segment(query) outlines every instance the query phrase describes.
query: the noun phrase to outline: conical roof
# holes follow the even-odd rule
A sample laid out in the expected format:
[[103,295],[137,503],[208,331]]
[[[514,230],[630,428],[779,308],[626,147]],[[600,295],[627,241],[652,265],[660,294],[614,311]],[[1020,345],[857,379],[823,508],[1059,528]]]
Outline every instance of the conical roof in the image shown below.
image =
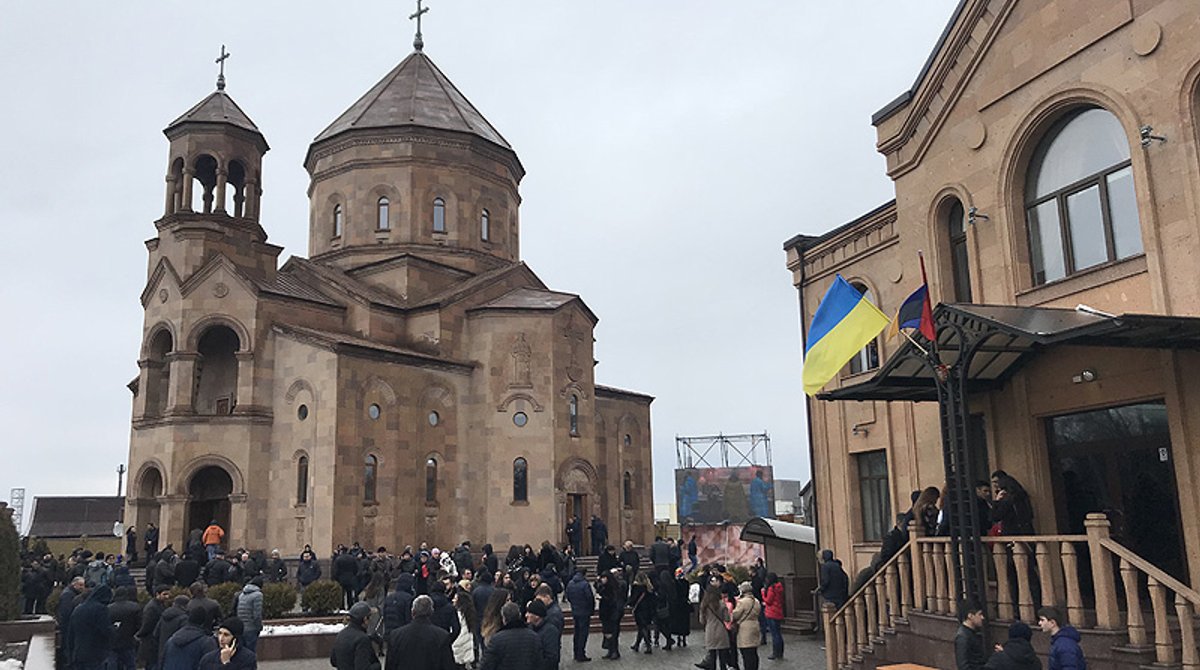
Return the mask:
[[422,51],[416,51],[406,58],[315,138],[316,143],[351,130],[418,126],[473,134],[511,151],[510,145]]
[[164,132],[168,133],[178,126],[185,123],[221,123],[231,125],[261,135],[260,131],[245,113],[223,89],[218,89],[194,106],[187,112],[171,123]]

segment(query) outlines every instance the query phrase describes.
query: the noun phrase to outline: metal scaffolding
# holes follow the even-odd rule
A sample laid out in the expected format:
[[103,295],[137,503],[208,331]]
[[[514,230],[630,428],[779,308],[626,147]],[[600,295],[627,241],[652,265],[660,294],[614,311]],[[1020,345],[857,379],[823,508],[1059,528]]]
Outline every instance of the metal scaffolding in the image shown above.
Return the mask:
[[701,467],[714,468],[730,468],[754,466],[772,466],[772,461],[769,435],[764,432],[753,434],[694,436],[676,436],[677,463],[676,468],[681,469]]
[[23,488],[12,488],[10,494],[10,507],[12,510],[12,520],[19,533],[22,527],[23,512],[25,504],[26,490]]

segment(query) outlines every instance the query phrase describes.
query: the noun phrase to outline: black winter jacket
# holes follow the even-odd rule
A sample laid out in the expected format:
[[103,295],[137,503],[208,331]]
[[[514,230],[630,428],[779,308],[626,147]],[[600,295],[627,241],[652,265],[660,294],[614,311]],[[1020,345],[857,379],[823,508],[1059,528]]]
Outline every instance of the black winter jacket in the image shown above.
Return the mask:
[[1004,643],[1002,651],[994,653],[984,666],[988,670],[1043,670],[1041,662],[1029,641],[1019,638],[1014,638]]
[[514,621],[493,635],[483,654],[480,670],[540,670],[543,666],[543,654],[542,645],[537,634],[519,621]]
[[218,649],[218,644],[211,632],[192,625],[186,625],[170,637],[167,643],[162,670],[195,670],[204,656],[210,652]]
[[108,612],[111,623],[117,627],[112,642],[112,650],[124,650],[135,649],[137,644],[135,636],[139,629],[142,608],[136,601],[136,587],[123,587],[117,590],[121,598],[108,605]]
[[590,616],[595,611],[595,598],[593,589],[587,580],[581,574],[576,574],[566,586],[566,596],[571,608],[573,615],[577,617],[586,615]]
[[960,624],[955,637],[955,657],[957,670],[980,670],[984,667],[986,660],[982,635],[964,625]]
[[151,598],[142,609],[139,628],[135,636],[139,643],[138,659],[142,665],[151,666],[157,663],[159,646],[157,635],[157,628],[162,615],[167,607],[156,598]]
[[156,628],[155,636],[158,641],[157,654],[158,663],[161,665],[166,653],[167,644],[171,637],[187,623],[187,612],[185,608],[172,606],[164,610]]
[[337,635],[330,658],[331,665],[338,670],[381,670],[381,665],[375,652],[373,644],[363,627],[351,622]]
[[384,630],[389,633],[411,622],[411,609],[414,598],[413,589],[413,577],[409,574],[402,574],[397,580],[397,586],[395,590],[388,594],[384,601],[382,614]]
[[222,665],[220,657],[220,650],[211,651],[201,658],[198,666],[199,670],[257,670],[257,662],[255,653],[243,647],[238,647],[231,658],[228,664]]
[[69,645],[72,655],[72,664],[79,666],[102,663],[106,659],[111,646],[113,631],[107,606],[112,602],[112,590],[106,585],[100,585],[93,590],[86,600],[72,610],[69,629]]
[[456,667],[451,646],[452,636],[439,626],[433,624],[428,617],[418,617],[408,624],[390,633],[388,637],[388,648],[385,668],[391,670],[452,670]]

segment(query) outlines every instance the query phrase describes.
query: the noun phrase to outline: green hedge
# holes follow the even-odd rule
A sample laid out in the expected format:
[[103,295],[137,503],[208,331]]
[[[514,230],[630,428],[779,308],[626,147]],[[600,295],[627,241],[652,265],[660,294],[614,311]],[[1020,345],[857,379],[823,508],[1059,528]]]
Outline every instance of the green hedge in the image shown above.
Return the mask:
[[222,618],[226,618],[237,615],[233,608],[235,596],[242,590],[242,585],[231,582],[225,582],[213,586],[208,589],[208,597],[214,600],[220,605]]
[[336,582],[329,580],[319,580],[311,584],[305,589],[302,600],[303,609],[315,615],[327,615],[339,610],[343,602],[343,591],[341,586]]
[[19,603],[21,567],[20,560],[20,538],[9,513],[6,509],[0,516],[0,622],[16,619],[20,614]]
[[60,586],[54,588],[46,599],[45,607],[47,612],[52,616],[57,617],[57,611],[63,588]]
[[290,583],[283,582],[279,583],[268,583],[263,586],[263,619],[275,619],[282,618],[293,610],[297,601],[297,591]]

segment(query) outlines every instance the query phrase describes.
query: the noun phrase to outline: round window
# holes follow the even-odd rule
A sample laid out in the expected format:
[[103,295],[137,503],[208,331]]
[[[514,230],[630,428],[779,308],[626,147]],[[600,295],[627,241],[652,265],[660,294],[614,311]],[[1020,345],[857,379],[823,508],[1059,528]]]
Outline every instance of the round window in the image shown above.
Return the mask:
[[439,414],[435,411],[431,411],[428,416],[428,421],[431,426],[436,426],[439,424],[440,418]]
[[379,418],[381,414],[381,410],[378,404],[371,404],[368,408],[368,415],[373,421]]
[[304,421],[308,416],[309,412],[308,408],[306,404],[301,404],[297,409],[297,416],[300,421]]
[[528,416],[523,412],[518,412],[513,415],[513,423],[518,427],[523,427],[527,424],[528,420]]

